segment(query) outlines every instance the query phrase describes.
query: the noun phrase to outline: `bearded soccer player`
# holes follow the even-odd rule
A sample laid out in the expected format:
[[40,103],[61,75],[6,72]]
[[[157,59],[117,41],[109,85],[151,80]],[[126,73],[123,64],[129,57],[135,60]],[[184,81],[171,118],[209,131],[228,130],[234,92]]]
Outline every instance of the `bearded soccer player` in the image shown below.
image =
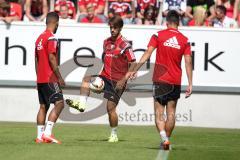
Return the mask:
[[[60,84],[62,86],[66,85],[59,71],[57,61],[58,45],[58,41],[54,35],[58,28],[59,18],[58,14],[54,12],[47,13],[46,24],[46,30],[40,35],[36,41],[35,45],[35,62],[37,78],[37,87],[39,99],[40,107],[39,111],[37,115],[37,133],[36,143],[40,143],[44,142],[61,144],[61,142],[53,137],[52,131],[54,124],[57,120],[64,106],[64,102],[62,92],[60,88]],[[48,117],[47,123],[45,124],[46,116],[51,103],[54,103],[54,107],[51,111]]]
[[[107,99],[107,108],[111,130],[110,136],[108,140],[110,142],[118,142],[117,131],[118,121],[118,117],[116,112],[116,108],[127,83],[126,74],[131,67],[132,62],[135,62],[135,57],[133,53],[131,44],[121,35],[121,31],[123,26],[123,19],[119,16],[115,16],[109,20],[109,22],[111,37],[107,38],[104,42],[103,47],[103,59],[104,65],[102,70],[99,76],[102,78],[105,84],[104,89],[104,98]],[[69,106],[79,110],[80,111],[84,111],[86,106],[86,102],[88,97],[90,93],[89,84],[90,86],[90,81],[93,76],[87,76],[83,78],[82,84],[80,90],[80,101],[76,101],[68,99],[67,98],[66,102]],[[116,88],[121,88],[117,90]]]
[[[188,42],[188,38],[178,31],[179,21],[179,14],[175,11],[169,11],[166,18],[167,20],[167,29],[158,32],[152,36],[148,45],[148,48],[145,52],[141,58],[139,63],[134,67],[134,72],[128,72],[126,77],[135,78],[136,72],[150,57],[154,50],[157,48],[155,66],[152,81],[153,79],[153,92],[154,102],[155,120],[156,126],[161,138],[160,148],[167,150],[170,148],[170,137],[175,126],[175,114],[176,110],[177,102],[180,97],[181,87],[181,79],[182,75],[181,62],[183,55],[185,60],[185,65],[188,81],[188,85],[186,93],[186,97],[190,96],[192,92],[192,61],[190,45]],[[164,114],[165,108],[166,106],[166,119]]]

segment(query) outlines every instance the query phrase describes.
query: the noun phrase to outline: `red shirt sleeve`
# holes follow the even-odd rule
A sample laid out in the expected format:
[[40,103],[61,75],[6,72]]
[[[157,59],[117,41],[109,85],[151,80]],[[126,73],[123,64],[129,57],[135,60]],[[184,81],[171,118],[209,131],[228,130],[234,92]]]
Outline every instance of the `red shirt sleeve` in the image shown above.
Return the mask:
[[154,36],[153,34],[148,44],[148,47],[152,46],[152,47],[156,48],[158,44],[158,39],[157,35],[154,34]]
[[185,46],[184,53],[184,55],[191,55],[191,47],[189,42],[187,42]]
[[56,54],[57,52],[57,39],[51,38],[49,38],[48,43],[48,54],[52,53]]
[[132,48],[129,48],[125,50],[125,54],[127,58],[128,61],[131,62],[135,61],[136,59],[134,54]]

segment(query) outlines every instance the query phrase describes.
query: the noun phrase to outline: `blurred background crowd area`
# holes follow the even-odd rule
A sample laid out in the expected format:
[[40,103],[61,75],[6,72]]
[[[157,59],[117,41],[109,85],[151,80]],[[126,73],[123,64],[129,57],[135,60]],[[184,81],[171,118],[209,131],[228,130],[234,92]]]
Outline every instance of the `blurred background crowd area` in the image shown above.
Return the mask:
[[240,0],[0,0],[0,21],[4,21],[6,23],[10,23],[14,21],[34,21],[41,22],[45,20],[46,16],[49,11],[54,11],[58,13],[60,17],[60,23],[107,23],[109,18],[117,14],[123,18],[125,24],[146,25],[164,25],[166,22],[166,16],[169,10],[176,10],[179,14],[181,18],[180,23],[181,26],[199,26],[212,27],[235,28],[239,28],[240,24]]

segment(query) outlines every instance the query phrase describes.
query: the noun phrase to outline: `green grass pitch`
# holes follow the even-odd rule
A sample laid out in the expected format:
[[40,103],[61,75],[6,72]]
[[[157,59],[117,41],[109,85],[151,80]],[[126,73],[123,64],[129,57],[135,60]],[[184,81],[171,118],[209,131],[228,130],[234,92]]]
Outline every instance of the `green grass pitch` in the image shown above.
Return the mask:
[[[57,124],[54,129],[55,136],[62,141],[62,145],[52,144],[35,144],[34,141],[36,134],[36,126],[32,123],[12,123],[0,122],[0,160],[162,160],[161,156],[162,152],[158,150],[159,142],[159,136],[154,126],[119,126],[118,133],[120,141],[113,144],[106,141],[110,131],[109,127],[106,125],[90,125],[68,124]],[[168,160],[240,160],[240,130],[199,128],[183,127],[176,127],[171,139],[173,148],[168,154]]]

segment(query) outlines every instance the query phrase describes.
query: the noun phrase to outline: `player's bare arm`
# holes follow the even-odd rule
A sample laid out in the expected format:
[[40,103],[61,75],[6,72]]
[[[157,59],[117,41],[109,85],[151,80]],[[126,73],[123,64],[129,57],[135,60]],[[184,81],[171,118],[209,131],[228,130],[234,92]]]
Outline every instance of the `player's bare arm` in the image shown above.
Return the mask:
[[36,55],[35,60],[35,70],[37,76],[38,66],[38,57]]
[[49,61],[52,68],[56,76],[58,77],[60,85],[63,86],[65,86],[65,83],[58,68],[57,61],[55,55],[52,53],[50,53],[49,56]]
[[130,77],[130,79],[134,79],[136,77],[136,73],[146,61],[150,58],[152,54],[155,49],[155,47],[151,46],[149,46],[147,50],[146,50],[138,63],[133,66],[135,66],[133,70],[132,68],[132,72],[130,69],[130,73],[129,71],[126,76],[128,80]]
[[123,89],[123,88],[128,80],[129,78],[128,73],[132,72],[134,69],[136,65],[135,60],[134,62],[130,62],[128,71],[124,77],[119,81],[117,83],[115,88],[116,90],[120,90]]
[[184,55],[185,62],[185,66],[188,80],[188,87],[186,91],[186,98],[187,98],[191,95],[192,91],[192,56],[188,55]]
[[[38,58],[39,57],[35,56],[35,72],[37,76],[38,68]],[[37,85],[36,88],[37,90]]]
[[129,77],[131,81],[132,80],[136,78],[136,74],[134,74],[134,77],[130,77],[130,73],[133,73],[136,66],[137,66],[137,62],[136,61],[131,63],[128,71],[125,76],[125,80],[126,78],[128,81]]

